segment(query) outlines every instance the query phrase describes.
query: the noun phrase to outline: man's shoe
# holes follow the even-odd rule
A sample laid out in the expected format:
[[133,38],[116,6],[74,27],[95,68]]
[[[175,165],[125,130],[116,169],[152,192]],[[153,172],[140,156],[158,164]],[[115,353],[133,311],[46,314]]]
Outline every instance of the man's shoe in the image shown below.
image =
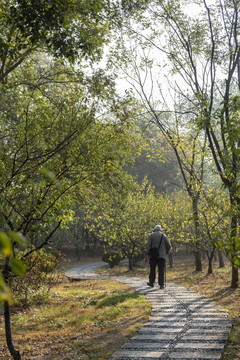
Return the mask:
[[154,284],[149,282],[147,282],[147,285],[151,287],[154,287]]
[[164,289],[164,286],[163,285],[159,285],[160,289]]

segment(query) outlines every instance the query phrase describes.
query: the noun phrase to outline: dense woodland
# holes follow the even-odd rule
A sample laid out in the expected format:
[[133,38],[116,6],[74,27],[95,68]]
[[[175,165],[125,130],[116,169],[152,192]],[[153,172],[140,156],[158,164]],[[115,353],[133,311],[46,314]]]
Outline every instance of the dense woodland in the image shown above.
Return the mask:
[[10,303],[16,292],[24,290],[19,284],[24,284],[25,294],[35,281],[34,275],[44,274],[41,279],[42,283],[48,281],[47,273],[52,272],[58,261],[59,254],[72,247],[80,260],[84,253],[99,254],[112,266],[123,258],[128,259],[130,269],[145,256],[146,238],[156,223],[162,225],[172,244],[172,252],[181,247],[187,248],[195,255],[195,271],[202,271],[202,254],[208,255],[208,273],[212,272],[212,261],[215,254],[227,256],[232,266],[231,287],[237,288],[240,262],[239,222],[240,216],[240,45],[239,1],[155,1],[56,0],[52,1],[0,0],[0,154],[1,197],[0,214],[1,227],[0,240],[0,297],[3,302],[8,346],[14,360],[21,359],[21,354],[15,349],[11,333]]

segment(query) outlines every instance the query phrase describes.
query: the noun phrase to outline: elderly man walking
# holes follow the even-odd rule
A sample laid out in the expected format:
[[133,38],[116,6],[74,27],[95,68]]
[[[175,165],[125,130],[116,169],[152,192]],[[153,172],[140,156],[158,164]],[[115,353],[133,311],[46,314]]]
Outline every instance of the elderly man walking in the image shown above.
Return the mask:
[[159,224],[154,227],[154,232],[149,236],[146,250],[150,266],[149,282],[147,282],[147,286],[153,287],[155,282],[156,274],[156,266],[158,266],[158,282],[160,289],[164,289],[164,274],[165,268],[166,256],[169,252],[171,247],[170,243],[166,235],[162,233],[162,228]]

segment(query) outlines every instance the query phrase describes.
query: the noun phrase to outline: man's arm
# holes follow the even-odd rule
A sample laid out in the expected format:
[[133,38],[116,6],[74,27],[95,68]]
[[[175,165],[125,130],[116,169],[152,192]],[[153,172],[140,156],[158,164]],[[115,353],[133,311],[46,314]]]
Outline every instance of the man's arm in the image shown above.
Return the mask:
[[146,255],[148,260],[148,262],[150,258],[149,253],[151,246],[151,235],[149,235],[147,244],[146,249]]

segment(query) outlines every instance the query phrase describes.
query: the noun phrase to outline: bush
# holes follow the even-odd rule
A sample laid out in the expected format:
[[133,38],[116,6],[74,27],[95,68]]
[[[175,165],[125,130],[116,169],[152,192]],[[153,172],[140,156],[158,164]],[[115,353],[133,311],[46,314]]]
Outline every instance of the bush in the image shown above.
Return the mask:
[[56,282],[57,276],[55,271],[57,267],[59,262],[59,258],[48,252],[44,249],[40,249],[42,250],[32,252],[29,256],[22,260],[26,268],[26,275],[22,278],[18,277],[14,277],[11,283],[11,287],[14,297],[15,301],[22,302],[26,305],[32,302],[40,301],[47,296],[50,289],[54,284]]
[[112,268],[117,265],[119,264],[122,259],[122,255],[120,251],[114,250],[109,250],[105,252],[102,257],[102,261],[106,262],[108,263],[110,268]]

